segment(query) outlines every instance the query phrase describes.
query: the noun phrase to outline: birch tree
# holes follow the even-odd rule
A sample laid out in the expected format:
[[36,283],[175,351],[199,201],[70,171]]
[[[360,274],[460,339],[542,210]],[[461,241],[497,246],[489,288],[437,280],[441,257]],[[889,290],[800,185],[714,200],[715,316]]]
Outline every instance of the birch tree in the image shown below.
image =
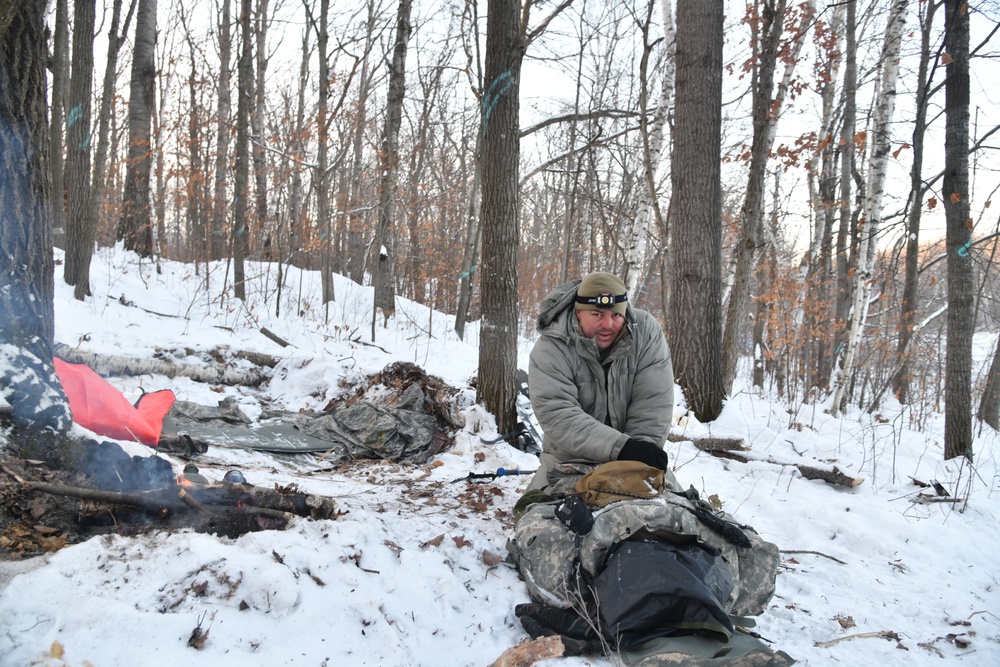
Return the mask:
[[853,378],[854,366],[866,319],[877,252],[877,245],[882,216],[882,204],[887,166],[890,153],[891,129],[899,70],[899,57],[906,20],[908,0],[894,0],[890,9],[880,61],[881,71],[878,88],[876,92],[875,112],[869,137],[870,150],[864,211],[857,265],[853,279],[853,302],[851,307],[846,346],[833,398],[832,412],[836,417],[844,407],[846,391]]
[[664,56],[658,100],[651,119],[648,113],[648,79],[649,61],[653,46],[649,39],[650,16],[655,3],[651,0],[648,5],[648,13],[641,27],[643,38],[643,51],[640,62],[639,83],[640,87],[639,100],[640,115],[639,120],[640,140],[642,144],[642,184],[638,191],[638,198],[634,220],[625,236],[626,256],[626,285],[629,294],[636,294],[646,254],[646,241],[650,228],[659,229],[663,227],[663,217],[659,206],[658,177],[663,147],[667,142],[667,114],[673,102],[673,93],[675,62],[675,34],[672,0],[660,0],[664,34]]
[[839,139],[841,154],[841,168],[838,228],[835,249],[837,287],[834,348],[839,349],[846,341],[846,336],[841,328],[847,321],[850,315],[850,287],[849,274],[851,270],[849,248],[855,226],[852,201],[852,186],[855,173],[856,143],[857,46],[857,4],[852,2],[847,4],[845,32],[845,65],[843,91],[843,120]]
[[[474,127],[471,152],[472,162],[472,177],[465,190],[466,210],[466,220],[456,313],[455,330],[460,339],[464,339],[465,327],[469,312],[475,275],[478,267],[482,228],[479,212],[479,199],[481,191],[482,162],[481,157],[483,123],[477,122]],[[466,2],[462,17],[463,29],[461,33],[469,38],[463,42],[467,64],[464,72],[469,81],[473,96],[482,105],[483,78],[479,31],[478,2]]]

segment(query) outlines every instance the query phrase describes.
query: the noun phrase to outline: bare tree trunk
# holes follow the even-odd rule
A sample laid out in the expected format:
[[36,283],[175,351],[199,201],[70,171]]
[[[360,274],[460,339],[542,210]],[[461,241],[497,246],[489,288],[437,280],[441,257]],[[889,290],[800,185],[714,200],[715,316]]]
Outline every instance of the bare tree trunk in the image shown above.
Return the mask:
[[952,60],[946,65],[945,100],[946,123],[945,136],[945,167],[942,191],[946,216],[948,299],[945,377],[945,461],[960,456],[972,459],[971,392],[972,340],[975,325],[973,267],[970,251],[973,224],[970,214],[970,195],[968,170],[970,102],[969,49],[970,23],[967,4],[962,0],[945,0],[945,50]]
[[756,249],[763,244],[762,231],[763,201],[771,128],[777,119],[772,104],[775,71],[786,8],[786,0],[763,0],[760,9],[760,33],[754,44],[759,45],[752,87],[753,97],[753,137],[750,155],[750,169],[744,201],[740,212],[741,236],[734,249],[735,271],[727,308],[722,345],[723,385],[728,393],[731,389],[736,375],[742,334],[745,330],[745,313],[749,299]]
[[910,176],[910,192],[907,203],[907,230],[905,242],[906,251],[900,327],[896,353],[897,372],[893,380],[893,389],[899,401],[905,404],[909,401],[910,363],[908,348],[916,323],[919,253],[919,236],[925,188],[923,184],[922,173],[927,112],[927,99],[930,83],[928,76],[931,48],[930,42],[937,2],[921,3],[921,11],[925,12],[921,25],[921,51],[917,78],[916,109],[912,139],[913,155]]
[[[52,92],[50,108],[51,118],[49,132],[49,144],[48,165],[51,175],[51,197],[52,223],[56,246],[65,247],[65,218],[66,196],[64,181],[64,143],[65,107],[67,92],[66,77],[69,66],[68,44],[69,40],[68,11],[68,0],[56,0],[54,22],[53,47],[50,59],[49,68],[52,73]],[[65,269],[75,271],[71,263],[75,260],[67,252]]]
[[374,300],[372,326],[372,341],[374,334],[376,312],[381,309],[386,322],[395,312],[395,201],[399,154],[399,134],[402,118],[402,109],[405,93],[405,72],[407,45],[412,29],[410,18],[412,0],[399,0],[396,35],[390,72],[385,124],[379,154],[379,165],[380,181],[377,230],[375,247],[378,257],[373,263]]
[[202,151],[202,126],[205,121],[203,105],[199,98],[199,72],[196,46],[192,38],[187,13],[181,4],[181,19],[189,51],[190,73],[188,81],[190,111],[188,117],[188,155],[190,162],[190,173],[187,179],[185,190],[187,198],[187,232],[189,257],[194,261],[196,275],[199,275],[199,262],[208,259],[206,229],[206,176]]
[[207,258],[205,252],[206,240],[206,232],[202,194],[205,176],[201,148],[201,127],[204,120],[198,98],[197,82],[198,70],[193,47],[190,54],[190,63],[189,92],[191,109],[188,121],[188,146],[191,174],[187,181],[188,219],[190,239],[189,247],[192,251],[191,255],[194,261],[197,275],[199,261]]
[[241,0],[240,18],[241,52],[238,62],[238,84],[236,157],[234,188],[234,212],[232,246],[234,295],[239,299],[245,301],[246,295],[244,260],[247,246],[247,222],[250,208],[248,204],[249,196],[250,157],[249,153],[250,133],[249,125],[252,102],[251,96],[253,87],[252,40],[251,18],[252,4],[251,0]]
[[853,236],[852,213],[852,186],[855,169],[855,150],[857,74],[856,3],[852,2],[846,5],[847,14],[845,30],[845,65],[843,99],[844,106],[842,127],[839,141],[841,154],[840,201],[840,213],[835,247],[837,298],[835,325],[834,356],[839,358],[841,348],[846,342],[846,324],[850,314],[850,298],[851,294],[849,274],[851,269],[849,250]]
[[670,320],[684,326],[670,326],[670,341],[677,381],[684,391],[687,403],[700,422],[712,421],[720,414],[725,393],[722,374],[721,343],[721,247],[722,225],[721,196],[721,112],[723,28],[724,4],[721,0],[686,0],[678,4],[677,19],[674,145],[671,173],[672,193],[670,203],[672,292],[670,302]]
[[483,226],[481,278],[483,311],[479,358],[478,398],[496,418],[499,432],[510,432],[516,424],[517,293],[518,289],[517,262],[518,237],[519,89],[521,65],[526,46],[520,23],[520,2],[516,0],[488,0],[488,7],[483,116],[483,168],[481,217]]
[[[836,83],[843,58],[843,39],[839,38],[826,49],[821,91],[822,109],[821,133],[823,145],[819,155],[812,163],[820,166],[814,171],[818,177],[818,192],[811,192],[812,208],[815,221],[809,253],[806,280],[807,300],[812,306],[803,313],[807,331],[814,335],[806,343],[806,357],[811,367],[810,388],[825,389],[831,379],[835,332],[829,323],[836,322],[836,283],[832,265],[833,249],[833,232],[837,211],[841,208],[837,199],[837,142],[833,140],[836,130],[836,110],[845,104],[846,85],[840,93],[840,106]],[[844,6],[835,11],[831,27],[832,35],[844,36]],[[851,148],[847,144],[839,148],[845,152]]]
[[978,417],[996,430],[1000,432],[1000,336],[998,336],[997,343],[978,410]]
[[303,32],[302,47],[302,60],[300,65],[298,99],[297,99],[294,134],[291,190],[289,196],[288,246],[289,262],[301,268],[306,268],[300,257],[303,248],[302,209],[303,188],[302,177],[302,162],[305,156],[305,143],[303,135],[305,128],[305,94],[308,81],[310,50],[309,41],[309,28]]
[[322,303],[327,304],[335,299],[331,266],[332,258],[332,241],[331,237],[332,225],[330,218],[329,203],[328,134],[329,122],[327,118],[330,81],[328,54],[328,22],[329,0],[321,0],[319,25],[317,27],[319,55],[319,96],[317,116],[317,173],[316,177],[317,199],[317,227],[322,241],[321,247],[323,255],[320,260]]
[[89,279],[95,222],[90,170],[91,142],[91,105],[93,81],[93,41],[95,18],[95,0],[76,0],[74,7],[73,56],[69,102],[71,113],[67,123],[67,186],[68,214],[66,220],[66,263],[64,269],[64,281],[75,286],[74,297],[81,301],[91,293]]
[[667,113],[672,103],[675,58],[673,52],[675,40],[671,0],[661,0],[667,56],[663,73],[659,98],[652,119],[648,119],[648,62],[652,47],[648,33],[655,0],[650,0],[646,20],[641,27],[644,46],[640,64],[640,113],[639,124],[642,147],[642,184],[639,190],[636,213],[626,237],[626,285],[629,294],[636,294],[645,261],[646,241],[650,228],[659,229],[662,216],[659,205],[657,179],[663,147],[665,141]]
[[52,234],[49,192],[50,179],[45,166],[47,143],[44,13],[46,3],[0,0],[0,116],[3,120],[0,132],[0,160],[5,168],[0,182],[0,220],[0,392],[10,398],[15,425],[34,431],[65,431],[72,422],[68,406],[52,365],[54,328]]
[[[581,159],[576,148],[578,133],[578,124],[574,121],[570,126],[567,140],[568,148],[571,152],[564,178],[564,206],[562,230],[562,240],[559,284],[564,283],[571,279],[570,271],[575,268],[573,239],[579,224],[579,213],[578,208],[580,184]],[[581,97],[584,86],[584,58],[586,51],[586,38],[583,25],[579,27],[578,42],[579,48],[576,65],[573,114],[581,114]],[[581,16],[580,23],[584,23],[585,19]]]
[[481,157],[481,132],[477,129],[473,157],[473,176],[468,197],[468,212],[461,273],[455,329],[460,339],[464,339],[465,327],[472,298],[473,282],[478,265],[482,230],[481,220],[479,216],[479,204],[481,188],[482,162]]
[[270,261],[269,251],[271,240],[269,225],[268,202],[267,164],[265,156],[265,143],[264,120],[266,101],[266,93],[265,84],[268,64],[267,51],[267,34],[269,26],[268,7],[269,0],[257,0],[256,19],[256,61],[255,100],[251,117],[253,141],[252,153],[254,170],[256,202],[253,233],[258,236],[250,238],[251,230],[248,230],[247,247],[251,249],[253,240],[263,248],[263,260]]
[[880,62],[882,68],[871,135],[871,152],[865,202],[865,220],[858,255],[858,264],[854,275],[853,300],[842,366],[836,384],[831,414],[837,416],[843,408],[847,389],[854,379],[854,367],[865,321],[877,253],[877,244],[882,215],[882,198],[890,149],[891,128],[899,69],[899,56],[906,19],[907,0],[894,0],[886,27],[885,38]]
[[109,146],[109,137],[112,118],[112,105],[115,95],[115,86],[117,79],[117,67],[119,51],[124,41],[137,5],[137,0],[131,0],[124,22],[121,21],[122,0],[113,0],[112,18],[109,30],[106,65],[103,82],[100,108],[98,116],[97,138],[93,172],[92,187],[95,227],[99,217],[103,214],[102,204],[106,189],[105,184]]
[[367,126],[368,100],[372,84],[373,70],[370,61],[376,38],[377,10],[375,0],[368,0],[364,51],[361,57],[361,71],[358,87],[358,99],[356,103],[356,123],[352,130],[352,159],[348,175],[349,183],[348,190],[344,196],[346,205],[341,213],[346,230],[344,242],[345,247],[344,258],[348,277],[360,284],[364,284],[367,261],[364,249],[364,217],[361,212],[364,165],[364,131]]
[[156,0],[138,0],[136,19],[136,36],[133,51],[129,105],[129,139],[127,171],[121,219],[118,226],[117,237],[123,241],[126,249],[134,251],[142,257],[149,257],[153,254],[152,238],[153,234],[150,205],[150,178],[152,155],[151,132],[150,128],[154,104],[156,21]]
[[210,259],[219,259],[226,254],[228,191],[227,185],[228,181],[231,108],[230,85],[231,85],[232,31],[231,0],[222,0],[218,26],[220,61],[218,88],[218,102],[216,124],[216,164],[214,179],[214,201],[210,237]]

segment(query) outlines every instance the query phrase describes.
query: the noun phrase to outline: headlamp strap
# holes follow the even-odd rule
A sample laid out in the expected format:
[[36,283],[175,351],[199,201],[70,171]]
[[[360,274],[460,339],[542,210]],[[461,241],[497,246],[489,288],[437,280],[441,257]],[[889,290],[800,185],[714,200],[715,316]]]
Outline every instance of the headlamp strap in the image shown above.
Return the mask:
[[627,294],[615,295],[608,293],[602,293],[592,296],[582,296],[578,294],[575,299],[576,303],[595,306],[599,308],[613,308],[617,303],[626,302],[628,299]]

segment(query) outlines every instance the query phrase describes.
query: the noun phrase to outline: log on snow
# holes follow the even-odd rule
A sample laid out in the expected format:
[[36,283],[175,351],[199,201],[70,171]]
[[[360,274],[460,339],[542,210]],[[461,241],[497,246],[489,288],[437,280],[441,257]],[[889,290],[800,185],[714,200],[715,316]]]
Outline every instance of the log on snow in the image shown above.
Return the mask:
[[169,378],[184,377],[200,382],[233,386],[257,386],[267,379],[266,375],[257,369],[238,369],[222,364],[215,363],[199,364],[182,364],[167,360],[152,358],[141,359],[122,355],[108,355],[78,350],[58,343],[55,347],[55,355],[67,362],[85,364],[102,376],[117,375],[133,375],[154,374],[163,375]]
[[528,667],[540,661],[563,656],[565,651],[564,646],[559,636],[548,636],[528,641],[508,649],[488,667]]
[[782,466],[793,466],[799,471],[803,478],[814,480],[822,480],[834,485],[850,488],[856,487],[863,483],[864,479],[851,477],[845,474],[836,467],[826,468],[795,463],[778,461],[770,458],[755,458],[750,456],[743,451],[725,449],[707,450],[713,456],[746,463],[753,461]]

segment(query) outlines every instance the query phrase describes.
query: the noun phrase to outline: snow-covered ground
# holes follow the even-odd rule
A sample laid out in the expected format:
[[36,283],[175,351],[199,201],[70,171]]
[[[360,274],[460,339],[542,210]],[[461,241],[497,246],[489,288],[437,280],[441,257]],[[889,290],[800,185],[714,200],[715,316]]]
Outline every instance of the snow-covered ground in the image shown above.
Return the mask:
[[[529,598],[516,573],[501,562],[511,525],[509,512],[528,479],[512,476],[474,487],[453,479],[502,467],[533,470],[537,459],[503,444],[483,445],[497,430],[468,385],[478,363],[475,325],[463,343],[451,330],[454,319],[399,298],[397,315],[371,339],[371,290],[337,277],[336,300],[325,314],[315,276],[292,269],[281,297],[282,316],[274,316],[276,269],[250,264],[248,303],[219,299],[224,264],[213,265],[208,284],[191,266],[164,262],[162,273],[117,249],[102,249],[94,258],[91,299],[77,303],[56,269],[57,342],[95,352],[193,360],[209,350],[261,352],[283,358],[271,381],[257,390],[214,387],[156,376],[109,379],[132,400],[143,390],[172,388],[179,399],[212,405],[231,395],[252,418],[264,407],[318,408],[392,362],[409,360],[460,389],[465,427],[455,435],[455,445],[422,467],[374,461],[339,475],[324,470],[314,457],[283,457],[212,447],[197,463],[212,482],[236,466],[257,486],[297,484],[301,490],[334,497],[345,514],[334,521],[295,520],[287,530],[258,532],[234,539],[191,533],[155,533],[136,538],[103,536],[30,561],[0,562],[0,665],[185,665],[320,665],[485,666],[526,637],[512,609]],[[916,432],[898,405],[873,416],[853,412],[834,420],[819,406],[786,406],[776,399],[743,390],[728,402],[720,420],[699,425],[677,406],[675,435],[744,438],[752,447],[753,463],[730,462],[705,454],[686,441],[667,446],[678,478],[706,496],[716,494],[728,510],[783,550],[776,597],[757,625],[759,633],[805,665],[1000,665],[1000,506],[997,435],[987,427],[975,442],[976,465],[943,461],[943,416]],[[819,462],[866,481],[852,490],[804,479],[793,465]],[[942,483],[961,503],[918,503],[916,481]],[[560,658],[544,664],[570,666],[616,664],[607,658]],[[199,650],[187,645],[197,627],[208,632]],[[292,343],[285,349],[260,333],[262,326]],[[130,452],[151,451],[132,443]]]

